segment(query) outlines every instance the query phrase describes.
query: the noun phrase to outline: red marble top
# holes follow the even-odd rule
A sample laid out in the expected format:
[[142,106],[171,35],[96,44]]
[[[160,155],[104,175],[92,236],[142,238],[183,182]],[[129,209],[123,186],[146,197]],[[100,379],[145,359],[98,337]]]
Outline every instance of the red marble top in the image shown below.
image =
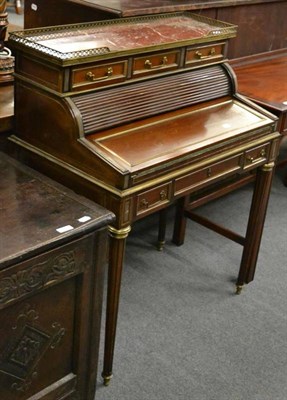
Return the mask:
[[157,46],[190,44],[202,40],[208,37],[214,40],[235,36],[236,28],[235,26],[206,18],[201,17],[186,12],[160,15],[148,17],[142,17],[87,24],[75,25],[69,25],[57,27],[35,29],[21,32],[12,32],[10,40],[24,45],[46,54],[63,59],[70,59],[73,57],[84,57],[100,54],[98,50],[102,50],[101,54],[134,50],[147,48]]
[[84,31],[75,31],[73,36],[66,38],[56,38],[38,42],[48,47],[62,52],[77,51],[85,49],[107,47],[110,51],[119,50],[126,50],[162,44],[194,39],[204,37],[210,34],[221,34],[221,28],[202,22],[192,20],[183,16],[168,18],[168,22],[164,19],[162,19],[140,23],[141,24],[130,23],[114,25],[107,25],[88,29]]

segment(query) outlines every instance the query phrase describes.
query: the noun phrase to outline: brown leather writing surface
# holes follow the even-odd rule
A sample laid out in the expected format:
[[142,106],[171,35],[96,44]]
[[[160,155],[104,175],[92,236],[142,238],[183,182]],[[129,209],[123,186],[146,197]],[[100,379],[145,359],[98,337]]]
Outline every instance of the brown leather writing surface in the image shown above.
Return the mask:
[[151,161],[155,164],[160,160],[175,157],[213,144],[238,135],[247,128],[252,129],[257,128],[266,123],[266,119],[250,108],[244,107],[239,103],[230,99],[225,101],[195,110],[191,107],[177,112],[166,113],[163,118],[146,119],[130,127],[125,126],[98,134],[88,136],[88,140],[94,143],[102,148],[111,155],[118,157],[125,162],[131,167],[138,167]]

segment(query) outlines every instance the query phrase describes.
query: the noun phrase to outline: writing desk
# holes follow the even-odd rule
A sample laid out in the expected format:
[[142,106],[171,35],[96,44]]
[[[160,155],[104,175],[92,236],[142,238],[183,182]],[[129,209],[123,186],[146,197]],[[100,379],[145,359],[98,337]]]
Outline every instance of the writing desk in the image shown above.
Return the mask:
[[106,385],[111,379],[124,253],[126,239],[135,221],[162,210],[190,194],[198,194],[201,190],[232,176],[236,177],[251,171],[257,171],[255,190],[249,220],[246,240],[240,239],[244,246],[243,257],[237,281],[238,287],[253,280],[272,178],[272,173],[281,135],[276,130],[277,118],[237,94],[234,73],[225,60],[227,40],[236,34],[234,26],[188,13],[176,13],[30,30],[13,33],[9,40],[16,57],[15,94],[15,134],[10,138],[25,161],[114,212],[117,220],[109,226],[110,242],[109,277],[107,298],[106,333],[103,377]]

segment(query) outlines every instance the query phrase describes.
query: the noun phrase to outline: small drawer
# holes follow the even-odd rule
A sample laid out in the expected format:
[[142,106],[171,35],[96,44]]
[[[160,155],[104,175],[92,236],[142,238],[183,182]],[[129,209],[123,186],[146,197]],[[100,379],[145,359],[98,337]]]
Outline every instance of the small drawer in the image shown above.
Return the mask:
[[151,74],[164,72],[168,70],[177,69],[179,66],[180,54],[180,50],[176,51],[160,53],[154,53],[143,57],[135,58],[133,61],[133,76],[143,75],[147,75]]
[[200,187],[220,177],[226,176],[230,174],[235,173],[241,169],[240,162],[241,157],[242,153],[237,155],[229,158],[219,162],[207,166],[200,170],[195,172],[176,179],[175,184],[175,195],[183,194],[189,191],[194,188],[198,189]]
[[217,61],[223,59],[224,55],[224,51],[225,43],[222,43],[218,44],[193,48],[188,48],[186,54],[185,62],[185,66],[189,66],[194,63],[198,64],[199,63],[203,63],[213,61]]
[[164,204],[166,204],[170,202],[172,190],[171,192],[171,182],[157,187],[144,192],[138,195],[136,199],[136,215],[138,216],[144,214],[148,214],[151,210],[155,212],[155,209],[159,208]]
[[261,164],[266,162],[268,158],[269,148],[269,143],[257,147],[247,151],[244,154],[244,164],[243,166],[244,170],[247,169],[254,167],[254,165]]
[[72,89],[77,89],[91,85],[96,86],[108,85],[112,83],[120,82],[126,79],[128,66],[128,60],[122,60],[124,61],[113,63],[102,64],[94,65],[94,64],[84,68],[77,68],[72,70],[71,83]]

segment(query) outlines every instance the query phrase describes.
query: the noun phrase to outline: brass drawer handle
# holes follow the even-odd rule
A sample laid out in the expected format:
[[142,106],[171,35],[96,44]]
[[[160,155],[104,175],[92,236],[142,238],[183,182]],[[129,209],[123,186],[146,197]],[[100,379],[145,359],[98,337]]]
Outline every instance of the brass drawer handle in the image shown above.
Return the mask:
[[167,65],[168,61],[168,59],[165,55],[162,59],[161,63],[159,65],[155,66],[153,66],[151,61],[147,59],[144,64],[145,68],[150,69],[158,69],[163,67]]
[[196,54],[197,58],[202,59],[206,59],[211,57],[215,55],[216,51],[215,52],[215,48],[212,48],[209,52],[209,54],[205,56],[199,51],[196,51],[195,56]]
[[246,159],[249,163],[255,163],[255,162],[260,160],[261,157],[265,157],[266,155],[266,150],[264,149],[263,148],[260,152],[259,157],[257,158],[255,158],[251,156],[247,156]]
[[[152,206],[156,206],[159,202],[167,199],[167,192],[166,190],[162,190],[159,194],[159,201],[155,203],[152,203]],[[140,201],[139,205],[141,209],[148,209],[150,205],[148,201],[144,198]]]
[[107,79],[113,75],[113,68],[111,67],[109,67],[106,72],[105,76],[97,78],[93,72],[90,72],[92,71],[86,73],[86,79],[93,82],[98,81],[104,80]]

